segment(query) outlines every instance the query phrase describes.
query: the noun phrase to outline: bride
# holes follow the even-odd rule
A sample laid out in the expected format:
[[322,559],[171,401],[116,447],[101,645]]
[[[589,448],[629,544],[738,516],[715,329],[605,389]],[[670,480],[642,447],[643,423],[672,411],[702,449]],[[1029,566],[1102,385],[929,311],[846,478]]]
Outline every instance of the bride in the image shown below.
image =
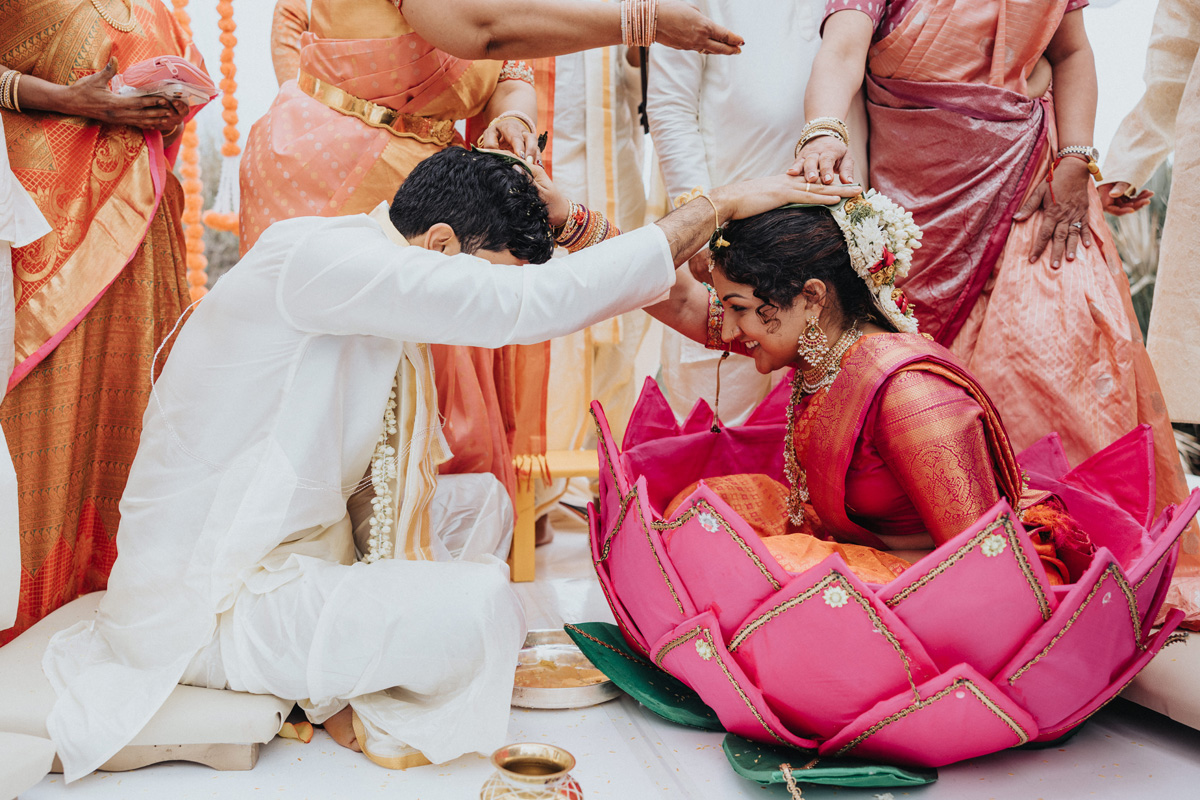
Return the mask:
[[[730,475],[705,481],[757,530],[782,567],[799,573],[837,551],[864,581],[884,584],[904,570],[910,561],[888,551],[926,550],[952,539],[1003,498],[1021,512],[1052,584],[1072,582],[1057,548],[1090,552],[1091,544],[1056,499],[1023,489],[1022,473],[995,407],[975,379],[948,350],[919,334],[917,320],[895,281],[906,273],[921,235],[909,215],[881,194],[870,193],[827,207],[788,206],[730,224],[712,235],[711,285],[698,281],[684,268],[668,299],[646,310],[661,321],[708,346],[749,355],[763,373],[794,366],[783,456],[788,487],[765,475]],[[666,510],[667,517],[695,490],[695,483],[679,493]]]

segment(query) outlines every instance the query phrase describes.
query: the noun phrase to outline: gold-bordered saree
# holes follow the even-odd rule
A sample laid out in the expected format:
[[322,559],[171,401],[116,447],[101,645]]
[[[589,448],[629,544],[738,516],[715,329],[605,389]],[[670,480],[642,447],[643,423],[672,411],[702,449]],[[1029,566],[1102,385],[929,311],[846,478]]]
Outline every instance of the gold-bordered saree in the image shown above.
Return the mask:
[[[137,447],[155,351],[188,303],[181,227],[182,195],[178,181],[172,176],[160,133],[52,113],[3,111],[5,137],[13,172],[51,225],[52,232],[35,243],[12,250],[16,307],[16,366],[0,414],[18,477],[22,568],[20,601],[15,627],[0,633],[1,644],[77,595],[103,588],[114,559],[119,500]],[[99,70],[114,56],[119,69],[163,53],[195,57],[170,11],[159,0],[132,0],[133,30],[124,34],[103,21],[90,0],[0,0],[0,63],[54,83],[69,84]],[[124,3],[100,0],[119,22],[129,13]]]

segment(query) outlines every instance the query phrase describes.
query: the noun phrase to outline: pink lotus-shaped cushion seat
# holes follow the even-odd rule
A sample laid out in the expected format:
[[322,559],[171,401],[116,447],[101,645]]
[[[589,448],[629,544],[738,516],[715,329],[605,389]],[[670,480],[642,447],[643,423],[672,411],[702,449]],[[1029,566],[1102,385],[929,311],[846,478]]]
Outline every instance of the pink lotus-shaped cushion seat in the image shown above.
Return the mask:
[[[1144,425],[1072,470],[1056,437],[1049,437],[1020,456],[1033,489],[1054,492],[1097,547],[1075,584],[1051,587],[1030,539],[1012,508],[1003,500],[969,527],[885,585],[863,583],[836,554],[798,575],[782,569],[753,529],[704,483],[705,477],[760,472],[783,481],[784,393],[776,390],[743,426],[712,431],[714,415],[701,402],[681,427],[652,381],[647,382],[619,451],[599,405],[592,405],[599,428],[600,500],[591,510],[592,551],[599,580],[629,644],[696,691],[733,733],[759,741],[819,749],[821,753],[933,767],[1066,733],[1116,695],[1166,642],[1182,615],[1170,613],[1163,628],[1152,633],[1176,560],[1178,536],[1200,507],[1200,492],[1154,519],[1153,443]],[[668,518],[662,513],[671,499],[699,479],[698,486]]]

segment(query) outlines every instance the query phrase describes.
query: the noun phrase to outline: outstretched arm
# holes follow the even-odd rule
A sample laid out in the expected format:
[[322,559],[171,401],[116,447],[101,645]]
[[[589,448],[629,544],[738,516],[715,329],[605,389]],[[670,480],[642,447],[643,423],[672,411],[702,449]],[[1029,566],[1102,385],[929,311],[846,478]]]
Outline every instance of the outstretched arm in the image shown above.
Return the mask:
[[[428,42],[452,55],[468,59],[525,59],[552,56],[622,43],[621,3],[581,2],[564,3],[559,0],[404,0],[402,9],[406,20]],[[744,41],[741,37],[708,19],[682,0],[659,0],[656,42],[674,48],[728,55],[739,52]]]
[[[498,266],[469,255],[447,255],[414,247],[398,248],[382,235],[368,237],[355,217],[326,222],[306,236],[294,220],[273,226],[274,238],[259,247],[285,246],[278,294],[280,311],[300,330],[316,333],[375,336],[404,341],[497,347],[512,343],[534,343],[571,333],[600,321],[651,304],[668,293],[675,281],[675,272],[712,234],[715,220],[711,204],[698,198],[654,224],[543,265]],[[791,202],[831,203],[859,192],[859,187],[818,187],[806,192],[802,179],[779,175],[713,190],[719,221],[752,216]]]
[[[814,61],[805,96],[805,118],[810,121],[823,117],[845,120],[852,100],[862,86],[866,68],[867,55],[874,31],[874,20],[864,12],[851,9],[835,12],[825,20],[822,44]],[[818,136],[800,150],[795,161],[788,170],[789,174],[804,176],[805,181],[831,184],[837,174],[843,182],[852,182],[854,178],[854,165],[845,143],[832,136]]]

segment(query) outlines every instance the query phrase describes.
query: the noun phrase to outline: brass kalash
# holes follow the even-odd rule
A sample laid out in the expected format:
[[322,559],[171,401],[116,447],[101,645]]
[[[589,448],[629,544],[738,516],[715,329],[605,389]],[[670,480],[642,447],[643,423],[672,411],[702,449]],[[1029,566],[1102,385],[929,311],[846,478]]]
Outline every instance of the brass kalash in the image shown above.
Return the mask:
[[490,758],[497,770],[482,787],[480,800],[583,800],[583,791],[569,772],[575,765],[575,758],[564,749],[553,745],[537,743],[519,743],[508,745],[494,752]]

